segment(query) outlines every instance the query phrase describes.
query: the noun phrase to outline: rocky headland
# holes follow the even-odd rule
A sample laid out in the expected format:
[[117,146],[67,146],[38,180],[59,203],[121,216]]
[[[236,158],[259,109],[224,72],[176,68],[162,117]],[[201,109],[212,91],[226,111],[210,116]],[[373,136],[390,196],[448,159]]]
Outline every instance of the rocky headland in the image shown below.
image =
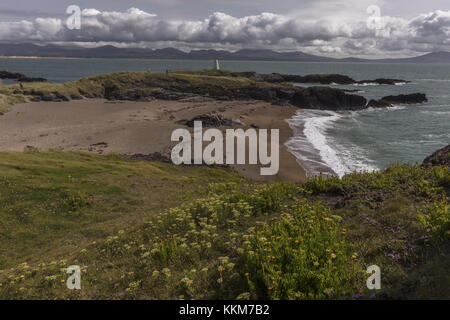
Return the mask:
[[426,94],[420,93],[414,93],[412,94],[405,94],[393,96],[388,96],[384,97],[379,100],[370,100],[367,106],[374,108],[378,108],[391,107],[396,104],[420,104],[424,103],[428,101]]
[[5,79],[14,80],[18,82],[47,82],[47,79],[38,77],[30,77],[24,74],[15,72],[4,71],[0,71],[0,79]]
[[423,165],[428,167],[429,166],[448,166],[450,169],[450,145],[438,150],[428,157],[423,161]]
[[[342,85],[365,85],[369,84],[386,85],[396,85],[409,83],[409,81],[398,79],[392,79],[380,78],[372,80],[356,80],[348,76],[339,74],[318,74],[302,75],[282,74],[278,73],[264,74],[253,72],[237,72],[225,71],[203,71],[202,74],[214,76],[242,77],[258,81],[273,83],[291,82],[294,83],[321,84],[325,84],[329,85],[333,84]],[[181,73],[186,73],[186,71],[181,71]]]
[[[141,102],[150,101],[154,99],[187,102],[234,101],[243,101],[254,100],[266,102],[279,106],[292,106],[301,108],[339,111],[344,110],[360,110],[370,107],[388,107],[398,103],[403,104],[422,103],[427,101],[426,95],[418,93],[396,96],[390,96],[377,100],[368,101],[361,95],[345,90],[323,86],[302,87],[293,85],[292,82],[297,82],[327,84],[332,83],[346,84],[351,83],[355,84],[360,83],[345,75],[314,75],[304,76],[273,74],[260,74],[252,72],[208,71],[180,71],[167,73],[133,72],[126,72],[90,77],[63,84],[35,83],[3,86],[0,90],[0,108],[2,103],[7,104],[29,101],[35,102],[44,101],[60,102],[88,98],[102,98],[112,101],[137,101]],[[392,84],[407,81],[391,79],[377,79],[369,82]],[[19,74],[4,72],[3,77],[22,79]]]

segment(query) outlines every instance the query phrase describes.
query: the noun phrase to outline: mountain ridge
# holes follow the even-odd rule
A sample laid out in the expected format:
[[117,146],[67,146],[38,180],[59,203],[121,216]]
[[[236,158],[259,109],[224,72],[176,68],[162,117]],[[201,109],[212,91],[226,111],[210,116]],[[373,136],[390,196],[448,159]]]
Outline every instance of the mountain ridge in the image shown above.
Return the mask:
[[226,60],[249,60],[272,61],[324,62],[370,63],[450,63],[450,52],[432,52],[420,56],[407,58],[373,59],[365,59],[353,57],[339,58],[332,58],[305,53],[300,51],[290,52],[279,52],[267,49],[243,49],[233,52],[222,50],[207,49],[193,50],[189,52],[185,52],[171,47],[160,49],[126,48],[120,48],[110,45],[101,46],[93,48],[70,47],[66,47],[51,45],[42,46],[30,43],[19,43],[15,44],[7,43],[0,43],[0,56],[26,56],[80,58],[130,58],[153,59],[180,59],[203,60],[215,59]]

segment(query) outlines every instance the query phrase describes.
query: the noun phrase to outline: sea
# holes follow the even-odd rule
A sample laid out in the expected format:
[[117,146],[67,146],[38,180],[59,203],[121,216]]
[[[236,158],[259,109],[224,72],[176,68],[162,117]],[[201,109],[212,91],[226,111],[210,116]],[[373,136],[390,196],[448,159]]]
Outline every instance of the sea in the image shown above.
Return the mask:
[[[371,84],[355,86],[331,85],[337,88],[357,90],[356,94],[364,96],[368,99],[378,99],[385,96],[420,92],[428,95],[429,103],[417,105],[396,105],[392,108],[345,112],[306,110],[299,109],[293,118],[287,119],[294,133],[286,145],[310,175],[321,174],[333,174],[341,176],[354,171],[369,171],[382,170],[393,164],[402,163],[412,164],[421,162],[426,157],[438,149],[450,144],[450,64],[338,63],[286,62],[263,61],[220,61],[222,69],[237,71],[255,71],[261,73],[311,74],[334,73],[347,75],[357,80],[369,80],[379,78],[391,78],[407,80],[411,82],[403,85],[375,85]],[[30,76],[47,78],[50,82],[62,83],[93,75],[125,71],[141,71],[164,72],[168,70],[194,70],[209,69],[213,67],[213,62],[208,60],[155,60],[133,59],[77,59],[45,58],[0,58],[0,69],[24,73]]]

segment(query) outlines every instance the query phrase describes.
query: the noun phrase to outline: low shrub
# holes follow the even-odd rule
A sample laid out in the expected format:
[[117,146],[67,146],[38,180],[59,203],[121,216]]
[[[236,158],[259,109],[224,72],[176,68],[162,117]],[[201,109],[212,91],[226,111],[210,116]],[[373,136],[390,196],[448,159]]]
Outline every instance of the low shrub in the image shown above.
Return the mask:
[[306,201],[302,201],[288,209],[289,213],[284,213],[280,219],[270,224],[265,225],[262,229],[253,233],[247,241],[245,254],[248,284],[251,292],[259,299],[310,299],[341,298],[349,295],[357,289],[356,281],[361,274],[361,270],[356,261],[357,256],[345,240],[339,222],[341,217],[331,215],[330,211],[322,204],[318,203],[311,204]]
[[432,204],[425,208],[424,213],[419,216],[419,220],[428,233],[432,243],[437,246],[441,244],[450,240],[450,205],[447,200],[444,198],[436,201]]

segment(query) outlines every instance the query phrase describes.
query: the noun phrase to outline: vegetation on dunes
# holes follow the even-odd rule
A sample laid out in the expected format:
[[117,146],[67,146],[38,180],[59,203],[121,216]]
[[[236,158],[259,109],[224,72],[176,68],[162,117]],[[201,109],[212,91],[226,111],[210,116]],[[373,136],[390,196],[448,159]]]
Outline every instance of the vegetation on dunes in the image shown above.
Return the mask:
[[[357,297],[376,298],[448,298],[450,285],[447,271],[449,266],[450,214],[449,209],[450,173],[447,166],[431,167],[396,165],[383,172],[353,174],[340,178],[315,177],[303,184],[259,184],[242,179],[227,169],[201,166],[181,167],[153,162],[129,161],[115,155],[100,156],[77,153],[32,151],[23,153],[0,153],[0,214],[2,218],[0,276],[0,298],[86,299],[103,298],[126,299],[349,299]],[[368,291],[366,287],[366,267],[377,264],[382,269],[382,291]],[[66,289],[66,268],[70,265],[79,265],[82,270],[82,290]]]

